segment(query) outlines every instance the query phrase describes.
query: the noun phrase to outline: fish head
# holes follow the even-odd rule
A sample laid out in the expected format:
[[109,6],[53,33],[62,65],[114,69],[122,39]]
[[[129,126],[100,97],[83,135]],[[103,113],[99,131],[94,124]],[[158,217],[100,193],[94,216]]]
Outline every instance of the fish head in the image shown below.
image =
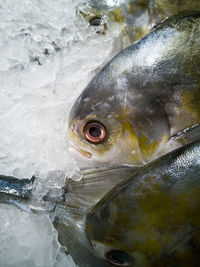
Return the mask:
[[161,103],[147,94],[142,95],[137,93],[132,92],[123,88],[119,91],[116,84],[111,84],[108,78],[108,88],[102,87],[98,82],[98,88],[93,80],[79,97],[72,108],[69,118],[69,138],[73,149],[86,160],[96,165],[109,165],[113,166],[120,165],[129,165],[139,167],[145,164],[151,160],[159,156],[160,149],[163,148],[169,139],[170,132],[167,118]]
[[[187,64],[182,64],[185,52],[185,45],[188,40],[188,31],[179,29],[183,22],[187,24],[192,17],[191,27],[199,24],[199,12],[189,12],[175,16],[163,22],[144,38],[125,49],[106,64],[103,68],[91,81],[79,97],[72,108],[69,119],[69,137],[74,147],[89,162],[101,165],[124,165],[141,166],[180,146],[185,134],[185,130],[200,123],[198,98],[199,90],[199,74],[195,75],[195,70],[199,65],[199,57],[190,58],[191,53],[198,47],[199,38],[194,38],[194,41],[187,53]],[[171,23],[176,26],[171,27]]]

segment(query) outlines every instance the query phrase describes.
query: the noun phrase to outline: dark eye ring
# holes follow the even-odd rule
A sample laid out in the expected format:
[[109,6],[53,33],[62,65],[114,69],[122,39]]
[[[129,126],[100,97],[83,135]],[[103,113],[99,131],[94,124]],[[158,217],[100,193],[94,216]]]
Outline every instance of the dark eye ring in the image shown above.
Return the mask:
[[84,129],[84,133],[86,140],[92,143],[97,144],[101,142],[105,139],[106,135],[106,131],[104,126],[100,123],[96,122],[91,122],[87,124]]
[[127,254],[126,252],[120,250],[116,250],[114,249],[112,250],[111,250],[106,253],[105,252],[105,257],[106,261],[113,265],[113,266],[124,267],[130,266],[130,265],[133,261],[132,257]]

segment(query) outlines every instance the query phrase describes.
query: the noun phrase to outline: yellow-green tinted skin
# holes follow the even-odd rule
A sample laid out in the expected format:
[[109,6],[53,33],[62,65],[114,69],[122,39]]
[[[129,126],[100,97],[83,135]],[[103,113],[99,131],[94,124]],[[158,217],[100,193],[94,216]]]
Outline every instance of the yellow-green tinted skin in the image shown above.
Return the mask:
[[156,267],[178,266],[185,267],[197,267],[200,261],[200,159],[200,141],[178,149],[159,159],[148,166],[144,167],[130,177],[127,181],[120,184],[108,193],[93,209],[87,217],[86,224],[86,228],[89,239],[96,245],[100,244],[104,247],[105,252],[110,249],[115,249],[123,251],[130,255],[133,259],[134,264],[129,266],[134,266],[141,267],[145,266]]
[[156,13],[163,19],[169,16],[171,16],[178,13],[182,11],[189,10],[195,10],[200,9],[200,2],[197,0],[159,0],[155,0],[153,1],[154,5],[155,10],[156,8]]

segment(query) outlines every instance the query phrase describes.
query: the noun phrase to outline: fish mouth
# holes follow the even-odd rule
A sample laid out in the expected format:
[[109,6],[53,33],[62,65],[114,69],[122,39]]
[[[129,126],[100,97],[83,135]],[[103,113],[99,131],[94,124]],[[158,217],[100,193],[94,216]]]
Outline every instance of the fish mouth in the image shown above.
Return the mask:
[[92,157],[92,154],[89,152],[81,149],[77,147],[73,144],[71,144],[70,149],[71,150],[72,150],[79,153],[80,154],[85,157],[89,159]]

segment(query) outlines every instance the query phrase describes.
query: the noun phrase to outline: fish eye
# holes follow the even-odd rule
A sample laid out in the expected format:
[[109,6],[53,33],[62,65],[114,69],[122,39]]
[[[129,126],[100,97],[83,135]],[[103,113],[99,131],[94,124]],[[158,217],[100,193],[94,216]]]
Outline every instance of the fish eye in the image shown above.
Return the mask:
[[101,142],[105,139],[106,135],[106,131],[104,126],[100,123],[96,122],[91,122],[87,124],[84,129],[84,133],[86,140],[92,143],[97,144]]
[[102,18],[97,16],[96,17],[92,17],[89,21],[90,25],[93,26],[100,26],[102,23]]
[[126,266],[130,266],[130,264],[131,264],[133,260],[131,256],[129,256],[126,252],[119,250],[111,250],[106,253],[105,252],[105,257],[106,261],[114,266],[121,266],[125,267]]

